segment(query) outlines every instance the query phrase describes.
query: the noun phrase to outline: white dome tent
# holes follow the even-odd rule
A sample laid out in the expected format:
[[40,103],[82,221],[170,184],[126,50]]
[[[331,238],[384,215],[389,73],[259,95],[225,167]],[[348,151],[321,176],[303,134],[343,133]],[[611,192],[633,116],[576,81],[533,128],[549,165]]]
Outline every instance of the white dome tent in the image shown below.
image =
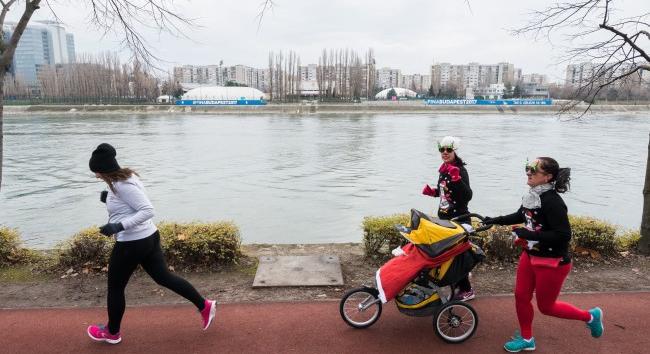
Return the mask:
[[381,100],[385,100],[388,99],[388,94],[391,90],[395,90],[396,93],[398,98],[402,97],[415,98],[417,95],[417,93],[411,90],[403,88],[399,88],[395,87],[396,88],[388,88],[381,91],[375,95],[375,99]]
[[267,97],[263,92],[257,89],[249,87],[232,87],[210,86],[200,87],[192,89],[187,92],[182,96],[182,100],[263,100]]

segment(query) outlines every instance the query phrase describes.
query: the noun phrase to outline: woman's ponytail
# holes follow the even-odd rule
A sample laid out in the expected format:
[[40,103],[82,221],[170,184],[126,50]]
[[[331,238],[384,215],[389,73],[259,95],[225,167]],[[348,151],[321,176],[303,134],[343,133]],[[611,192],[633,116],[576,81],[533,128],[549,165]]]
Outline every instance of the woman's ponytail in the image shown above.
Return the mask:
[[556,192],[560,193],[564,193],[570,189],[570,173],[571,169],[569,168],[559,168],[557,175],[555,178],[555,188]]
[[555,159],[548,157],[541,157],[537,158],[542,162],[542,169],[553,176],[550,182],[555,182],[555,191],[559,193],[563,193],[567,192],[570,188],[570,168],[559,168],[559,164]]

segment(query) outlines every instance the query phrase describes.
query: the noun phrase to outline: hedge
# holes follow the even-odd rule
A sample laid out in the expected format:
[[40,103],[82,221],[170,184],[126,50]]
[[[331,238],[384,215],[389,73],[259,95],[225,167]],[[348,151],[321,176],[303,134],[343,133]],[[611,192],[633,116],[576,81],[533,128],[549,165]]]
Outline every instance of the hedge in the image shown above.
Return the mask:
[[[572,237],[571,246],[574,251],[589,253],[592,257],[608,257],[617,255],[620,251],[628,251],[637,247],[640,236],[638,231],[620,231],[616,226],[604,221],[589,217],[569,215],[572,231]],[[395,224],[407,224],[409,220],[409,214],[397,214],[392,216],[366,217],[363,221],[363,240],[366,257],[374,259],[385,259],[390,257],[390,251],[394,248],[407,242],[394,228]],[[504,261],[516,259],[520,253],[520,249],[512,244],[511,228],[507,226],[496,226],[491,229],[480,234],[473,241],[484,249],[489,259],[494,259]]]
[[[202,223],[180,223],[162,222],[157,225],[161,236],[161,245],[168,265],[185,269],[211,269],[224,264],[236,264],[242,255],[240,247],[241,241],[239,230],[235,224],[230,222]],[[107,266],[112,248],[115,242],[113,238],[101,235],[97,226],[82,230],[69,240],[59,244],[57,268],[72,269],[76,271],[98,271]]]

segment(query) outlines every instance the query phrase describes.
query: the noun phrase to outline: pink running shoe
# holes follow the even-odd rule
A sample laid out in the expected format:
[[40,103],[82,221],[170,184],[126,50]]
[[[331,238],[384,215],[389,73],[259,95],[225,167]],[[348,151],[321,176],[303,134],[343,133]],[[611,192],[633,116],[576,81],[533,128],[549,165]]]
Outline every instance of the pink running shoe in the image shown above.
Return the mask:
[[95,341],[102,342],[106,342],[112,344],[117,344],[121,342],[121,337],[120,333],[114,334],[110,334],[109,329],[102,325],[92,325],[87,328],[87,332],[90,338]]
[[200,311],[203,323],[203,330],[207,330],[214,318],[216,313],[216,301],[212,300],[205,300],[204,305],[204,310]]

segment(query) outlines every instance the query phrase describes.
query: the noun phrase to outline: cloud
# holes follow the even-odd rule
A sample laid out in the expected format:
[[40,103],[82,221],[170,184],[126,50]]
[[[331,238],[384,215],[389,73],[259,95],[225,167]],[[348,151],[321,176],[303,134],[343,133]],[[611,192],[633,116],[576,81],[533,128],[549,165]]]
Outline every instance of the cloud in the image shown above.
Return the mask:
[[[146,31],[146,37],[158,55],[167,61],[163,66],[170,67],[183,64],[213,64],[223,60],[226,65],[242,64],[266,68],[269,51],[294,50],[300,55],[302,63],[316,63],[323,48],[351,48],[362,54],[369,48],[374,48],[378,65],[399,68],[405,73],[428,73],[433,61],[460,64],[471,62],[494,63],[505,61],[513,63],[528,73],[535,72],[547,73],[552,78],[563,78],[565,65],[556,65],[561,51],[544,40],[535,42],[532,38],[513,37],[507,29],[523,25],[531,9],[542,9],[551,3],[544,0],[502,0],[495,2],[470,0],[471,12],[464,0],[405,0],[401,1],[365,0],[275,0],[276,6],[266,13],[259,31],[257,19],[261,0],[245,1],[224,1],[197,0],[175,2],[180,12],[187,17],[196,18],[200,27],[187,29],[185,33],[190,39]],[[83,1],[53,3],[59,17],[64,20],[69,31],[75,34],[77,52],[95,52],[119,49],[119,37],[112,33],[99,41],[100,34],[89,26],[89,8],[85,5],[81,7],[86,11],[78,11]],[[627,0],[621,3],[629,13],[646,6],[639,0]],[[36,18],[51,18],[49,11],[43,7]],[[17,10],[10,15],[18,16]]]

